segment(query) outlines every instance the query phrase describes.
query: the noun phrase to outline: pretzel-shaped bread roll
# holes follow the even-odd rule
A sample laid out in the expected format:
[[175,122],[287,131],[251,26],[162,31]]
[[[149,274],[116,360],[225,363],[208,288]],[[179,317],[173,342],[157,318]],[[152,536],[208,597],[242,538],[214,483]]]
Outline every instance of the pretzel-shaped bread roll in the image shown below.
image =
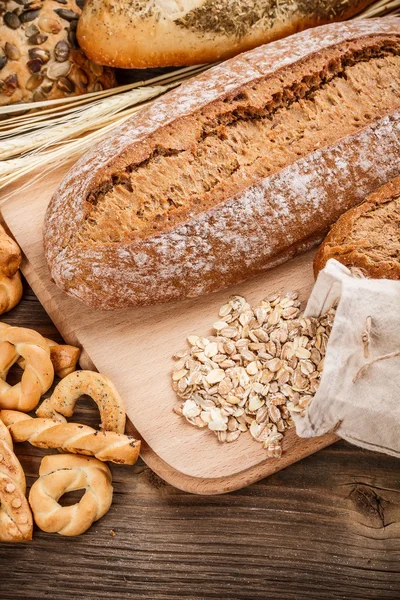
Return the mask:
[[[44,532],[55,532],[67,536],[79,535],[85,532],[93,522],[101,518],[111,507],[113,489],[111,483],[111,473],[108,466],[96,459],[67,454],[47,455],[42,459],[38,478],[31,487],[29,499],[36,523]],[[77,504],[63,507],[57,502],[64,493],[81,489],[86,489],[85,493]]]
[[51,397],[43,401],[36,413],[37,417],[59,419],[60,414],[66,417],[72,416],[78,399],[83,395],[88,395],[94,400],[99,409],[101,420],[101,430],[106,431],[113,431],[117,433],[124,433],[126,419],[124,406],[119,394],[114,385],[107,377],[97,372],[85,370],[73,372],[59,382],[55,388]]
[[32,539],[33,522],[31,512],[25,496],[26,488],[26,482],[23,470],[15,454],[14,453],[10,434],[4,424],[0,420],[0,541],[15,542],[27,541]]
[[101,461],[109,461],[120,464],[134,464],[138,459],[141,443],[130,436],[109,431],[97,431],[90,427],[76,423],[61,423],[55,420],[46,418],[33,418],[23,413],[15,411],[1,410],[0,418],[9,429],[14,442],[28,442],[37,447],[44,448],[58,448],[65,452],[70,452],[74,454],[81,454],[94,456]]
[[[50,349],[44,338],[36,331],[24,328],[10,326],[4,323],[0,323],[0,356],[5,360],[0,369],[2,376],[0,380],[0,408],[13,409],[28,412],[36,407],[41,397],[51,386],[54,378],[54,369],[50,357]],[[26,360],[26,366],[20,382],[13,386],[9,385],[5,380],[9,369],[19,356]],[[15,348],[14,358],[10,346]]]

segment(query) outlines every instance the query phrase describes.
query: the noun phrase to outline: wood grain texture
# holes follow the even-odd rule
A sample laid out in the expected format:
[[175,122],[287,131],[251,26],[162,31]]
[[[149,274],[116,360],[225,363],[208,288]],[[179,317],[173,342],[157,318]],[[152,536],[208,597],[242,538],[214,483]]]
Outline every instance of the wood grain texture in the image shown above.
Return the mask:
[[[211,497],[187,494],[163,482],[141,461],[134,467],[111,466],[113,474],[114,500],[110,511],[83,536],[69,539],[35,530],[33,543],[21,545],[0,544],[0,600],[219,600],[254,600],[258,599],[297,600],[397,600],[400,596],[400,493],[399,462],[394,458],[361,450],[342,442],[338,443],[240,491]],[[27,286],[23,301],[10,313],[1,318],[8,323],[34,328],[57,341],[62,339]],[[16,450],[26,472],[29,487],[36,478],[43,451],[26,444],[17,444]],[[93,404],[79,402],[77,413],[78,420],[93,426],[99,421]]]
[[[233,444],[220,444],[212,432],[197,429],[187,424],[172,410],[177,400],[171,385],[172,353],[184,346],[187,334],[207,334],[218,316],[218,309],[233,294],[243,295],[253,304],[277,289],[299,289],[303,301],[307,298],[313,284],[312,259],[314,253],[307,253],[258,277],[219,293],[182,302],[143,308],[104,312],[90,308],[68,296],[51,282],[43,251],[42,231],[45,209],[64,172],[54,171],[42,181],[31,184],[24,192],[20,192],[2,207],[2,214],[7,225],[22,248],[24,255],[22,270],[40,301],[67,342],[84,348],[82,367],[96,368],[112,380],[123,398],[130,421],[143,440],[142,455],[147,464],[163,478],[180,489],[196,493],[211,494],[232,491],[271,474],[337,440],[332,433],[320,438],[300,439],[292,429],[284,435],[282,459],[266,459],[265,450],[248,435],[243,435]],[[31,210],[25,209],[27,200]]]

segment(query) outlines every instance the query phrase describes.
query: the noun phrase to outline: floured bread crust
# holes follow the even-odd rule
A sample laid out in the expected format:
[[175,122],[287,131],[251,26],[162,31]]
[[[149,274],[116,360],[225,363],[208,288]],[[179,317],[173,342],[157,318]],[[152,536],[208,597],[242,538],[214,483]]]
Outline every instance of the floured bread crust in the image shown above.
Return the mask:
[[314,272],[316,276],[330,258],[334,258],[346,266],[359,268],[364,275],[373,278],[400,279],[400,177],[397,177],[366,198],[363,203],[342,215],[332,228],[317,252],[314,262]]
[[65,178],[48,207],[44,237],[46,254],[54,281],[67,292],[90,305],[106,309],[129,307],[196,296],[226,287],[285,260],[316,243],[341,214],[390,179],[400,174],[400,72],[399,65],[400,19],[388,18],[320,27],[252,51],[214,68],[170,93],[116,129],[112,135],[81,159]]

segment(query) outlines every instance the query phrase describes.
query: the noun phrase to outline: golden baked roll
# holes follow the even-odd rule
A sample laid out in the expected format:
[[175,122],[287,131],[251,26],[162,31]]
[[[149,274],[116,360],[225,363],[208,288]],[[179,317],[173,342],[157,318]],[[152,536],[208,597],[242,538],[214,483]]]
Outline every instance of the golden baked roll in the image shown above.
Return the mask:
[[343,214],[333,226],[316,254],[314,261],[314,272],[316,277],[331,257],[348,267],[357,267],[367,276],[373,278],[400,279],[400,176],[367,197],[363,203]]
[[[36,523],[42,531],[58,533],[67,536],[73,536],[82,534],[90,527],[93,522],[101,518],[111,507],[113,493],[111,472],[105,464],[92,457],[75,456],[66,454],[45,456],[42,460],[39,471],[39,477],[30,488],[29,501]],[[63,494],[82,489],[86,490],[84,496],[76,504],[69,506],[61,506],[58,501]]]
[[88,426],[77,423],[62,422],[56,419],[38,418],[33,418],[22,412],[10,410],[0,410],[0,418],[9,429],[14,442],[28,442],[34,446],[41,448],[53,448],[77,454],[91,455],[102,461],[110,461],[119,464],[128,464],[132,465],[138,460],[141,442],[132,437],[112,431],[98,431]]
[[225,59],[270,41],[278,39],[307,28],[349,18],[373,2],[373,0],[311,0],[305,1],[291,0],[280,2],[273,0],[162,0],[142,0],[134,2],[127,0],[88,0],[84,7],[82,17],[78,25],[78,39],[86,54],[100,63],[125,68],[141,68],[198,64]]
[[87,58],[78,46],[75,32],[82,5],[81,0],[34,0],[20,1],[8,0],[0,4],[0,106],[17,102],[28,102],[59,98],[82,94],[115,86],[115,79],[113,70],[94,63]]
[[[14,409],[26,412],[33,410],[38,403],[42,395],[51,387],[54,377],[54,368],[50,358],[50,349],[45,339],[36,331],[25,328],[11,326],[5,323],[0,323],[0,408],[5,409]],[[24,370],[21,381],[12,386],[6,382],[6,378],[9,370],[19,355],[24,359]]]
[[86,370],[79,370],[71,373],[62,379],[55,388],[52,395],[44,400],[36,412],[37,416],[43,418],[53,418],[57,420],[72,416],[77,402],[81,396],[86,395],[92,398],[97,405],[100,413],[101,423],[100,429],[104,431],[111,431],[123,434],[125,429],[126,416],[122,400],[114,384],[105,376],[97,372]]
[[11,277],[16,273],[20,266],[21,260],[21,251],[18,245],[6,232],[3,226],[0,224],[0,276]]
[[19,247],[15,241],[8,235],[2,225],[0,225],[0,315],[8,311],[15,307],[21,299],[23,291],[21,277],[18,269],[21,261],[21,252]]
[[12,277],[0,276],[0,315],[11,310],[19,303],[22,297],[23,291],[21,276],[18,270]]

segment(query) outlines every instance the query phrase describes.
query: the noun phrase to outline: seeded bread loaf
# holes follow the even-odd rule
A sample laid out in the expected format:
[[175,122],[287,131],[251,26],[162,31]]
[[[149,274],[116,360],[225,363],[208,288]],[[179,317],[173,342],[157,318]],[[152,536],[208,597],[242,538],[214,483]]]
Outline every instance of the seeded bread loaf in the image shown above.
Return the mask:
[[373,278],[400,279],[400,176],[367,197],[363,203],[343,214],[333,226],[317,253],[314,262],[314,272],[316,276],[330,258],[334,258],[346,266],[359,268],[365,275]]
[[78,26],[78,40],[88,56],[102,64],[127,68],[143,68],[173,65],[189,65],[223,60],[270,41],[278,39],[307,28],[335,21],[340,21],[352,16],[373,2],[372,0],[171,0],[88,0]]
[[199,295],[221,289],[286,260],[318,242],[340,215],[400,172],[400,18],[388,18],[322,26],[267,45],[221,64],[164,96],[117,128],[107,139],[78,161],[62,182],[48,206],[44,234],[45,251],[53,279],[65,291],[92,306],[108,309],[149,304]]
[[113,70],[94,63],[87,58],[78,46],[75,32],[83,0],[8,0],[4,2],[0,1],[0,106],[18,102],[40,101],[71,96],[108,88],[116,84]]

